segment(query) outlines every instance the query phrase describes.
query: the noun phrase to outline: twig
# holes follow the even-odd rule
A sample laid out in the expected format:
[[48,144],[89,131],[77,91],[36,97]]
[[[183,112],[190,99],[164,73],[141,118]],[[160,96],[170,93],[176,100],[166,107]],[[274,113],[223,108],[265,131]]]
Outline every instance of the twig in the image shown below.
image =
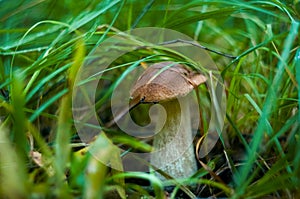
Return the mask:
[[193,41],[184,40],[180,39],[176,39],[174,40],[168,41],[158,44],[161,45],[165,45],[177,43],[184,43],[192,45],[203,49],[217,54],[220,55],[233,59],[236,59],[237,57],[238,56],[234,56],[229,54],[224,53],[214,50],[211,49],[201,45]]

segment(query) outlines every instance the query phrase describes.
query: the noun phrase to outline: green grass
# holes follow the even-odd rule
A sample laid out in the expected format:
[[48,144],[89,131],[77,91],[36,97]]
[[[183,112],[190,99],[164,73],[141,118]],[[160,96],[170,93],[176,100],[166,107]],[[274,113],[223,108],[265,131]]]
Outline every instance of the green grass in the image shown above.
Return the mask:
[[[97,1],[46,1],[28,0],[22,1],[0,1],[0,196],[4,198],[124,198],[128,197],[163,198],[165,186],[176,186],[170,193],[171,198],[219,197],[238,198],[299,198],[300,177],[300,90],[300,64],[299,31],[300,1],[237,1],[233,0],[193,1],[139,1],[135,0]],[[236,56],[234,60],[208,51],[216,64],[224,81],[227,102],[225,123],[221,140],[207,157],[201,159],[224,183],[211,176],[208,170],[200,166],[196,174],[187,179],[172,179],[161,181],[151,173],[143,172],[125,172],[122,163],[122,158],[130,151],[147,151],[151,148],[148,143],[128,136],[115,126],[108,128],[104,126],[113,118],[110,109],[110,99],[113,89],[128,77],[128,73],[139,66],[141,62],[157,62],[168,59],[186,63],[193,67],[197,67],[194,62],[182,54],[167,49],[160,46],[136,49],[116,59],[107,70],[98,72],[103,73],[96,95],[95,105],[101,126],[91,126],[99,135],[95,137],[88,147],[79,139],[72,115],[72,101],[73,89],[78,71],[83,62],[93,59],[101,64],[105,62],[105,57],[94,53],[109,38],[128,29],[150,27],[168,28],[186,34],[208,48]],[[205,118],[209,118],[211,99],[206,86],[199,86],[201,98],[199,106]],[[143,114],[132,113],[133,117],[148,118],[147,107],[139,107]],[[100,161],[88,152],[88,149],[99,152],[105,162]],[[124,153],[118,149],[121,144],[127,149]],[[208,122],[203,119],[204,130],[208,128]],[[80,83],[92,81],[98,74]],[[109,168],[108,164],[115,165],[116,168]],[[141,45],[148,45],[143,41],[139,41]],[[125,33],[124,37],[133,39]],[[123,50],[129,47],[124,45]]]

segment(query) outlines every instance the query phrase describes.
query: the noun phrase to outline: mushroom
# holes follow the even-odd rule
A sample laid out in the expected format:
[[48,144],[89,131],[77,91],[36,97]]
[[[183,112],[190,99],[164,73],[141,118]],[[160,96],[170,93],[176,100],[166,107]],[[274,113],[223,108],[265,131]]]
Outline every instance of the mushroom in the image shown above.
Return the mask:
[[[153,153],[151,153],[150,162],[154,167],[159,169],[174,178],[187,178],[194,174],[197,170],[197,164],[194,151],[191,119],[188,94],[195,88],[206,81],[206,77],[199,73],[191,70],[181,64],[173,62],[161,62],[149,66],[141,75],[131,89],[130,93],[132,101],[136,103],[159,103],[164,107],[167,117],[164,126],[158,133],[153,136]],[[166,178],[156,172],[156,175],[163,180]]]

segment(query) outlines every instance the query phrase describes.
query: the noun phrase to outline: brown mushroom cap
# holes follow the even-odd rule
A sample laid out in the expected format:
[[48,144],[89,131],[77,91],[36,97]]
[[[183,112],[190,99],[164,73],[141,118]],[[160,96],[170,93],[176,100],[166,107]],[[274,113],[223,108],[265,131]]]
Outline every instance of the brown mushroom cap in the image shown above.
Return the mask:
[[169,61],[167,62],[162,62],[154,64],[149,67],[143,72],[130,91],[130,95],[133,100],[148,103],[167,101],[180,97],[182,97],[186,95],[190,92],[196,87],[202,83],[206,82],[206,77],[201,74],[191,70],[185,67],[184,65]]

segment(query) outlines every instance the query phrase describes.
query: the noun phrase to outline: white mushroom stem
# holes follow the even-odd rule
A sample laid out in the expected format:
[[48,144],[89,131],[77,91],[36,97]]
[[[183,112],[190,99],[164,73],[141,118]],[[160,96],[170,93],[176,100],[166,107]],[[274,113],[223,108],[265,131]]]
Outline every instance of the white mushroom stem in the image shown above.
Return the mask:
[[[185,178],[189,177],[194,174],[197,170],[197,165],[194,151],[193,142],[193,138],[191,126],[190,110],[187,96],[179,100],[183,103],[179,104],[178,100],[172,100],[161,104],[165,109],[167,116],[166,121],[162,130],[155,135],[153,141],[154,152],[151,155],[150,163],[156,167],[160,169],[169,175],[174,178]],[[164,177],[157,173],[157,176],[164,181]]]

